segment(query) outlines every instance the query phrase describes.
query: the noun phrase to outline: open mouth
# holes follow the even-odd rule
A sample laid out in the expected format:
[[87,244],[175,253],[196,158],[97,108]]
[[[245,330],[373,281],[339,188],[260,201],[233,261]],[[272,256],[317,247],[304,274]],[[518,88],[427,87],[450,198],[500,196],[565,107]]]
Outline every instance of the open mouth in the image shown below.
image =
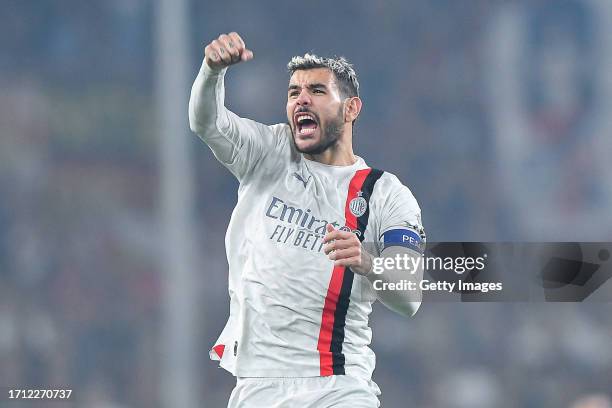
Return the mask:
[[296,126],[297,134],[300,136],[307,136],[311,135],[315,132],[318,127],[318,123],[313,115],[309,113],[302,112],[294,114],[294,119]]

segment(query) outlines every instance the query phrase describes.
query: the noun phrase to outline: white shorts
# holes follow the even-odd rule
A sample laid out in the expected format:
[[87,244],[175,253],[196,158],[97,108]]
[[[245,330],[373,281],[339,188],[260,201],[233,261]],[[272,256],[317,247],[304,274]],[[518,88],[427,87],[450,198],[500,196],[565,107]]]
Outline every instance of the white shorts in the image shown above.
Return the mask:
[[381,393],[378,387],[374,382],[343,375],[333,375],[324,377],[274,378],[237,378],[237,383],[231,394],[228,404],[228,408],[356,408],[376,408],[381,405],[377,397]]

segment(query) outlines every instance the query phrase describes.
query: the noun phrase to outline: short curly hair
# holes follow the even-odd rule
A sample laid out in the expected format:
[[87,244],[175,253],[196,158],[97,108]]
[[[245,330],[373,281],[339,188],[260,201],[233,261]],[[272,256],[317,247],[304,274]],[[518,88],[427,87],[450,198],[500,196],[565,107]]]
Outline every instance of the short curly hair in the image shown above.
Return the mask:
[[359,96],[359,84],[356,73],[351,63],[345,57],[338,57],[328,58],[320,57],[314,54],[307,53],[303,56],[293,56],[287,65],[287,68],[292,76],[297,70],[305,70],[317,68],[326,68],[333,72],[341,95],[346,98]]

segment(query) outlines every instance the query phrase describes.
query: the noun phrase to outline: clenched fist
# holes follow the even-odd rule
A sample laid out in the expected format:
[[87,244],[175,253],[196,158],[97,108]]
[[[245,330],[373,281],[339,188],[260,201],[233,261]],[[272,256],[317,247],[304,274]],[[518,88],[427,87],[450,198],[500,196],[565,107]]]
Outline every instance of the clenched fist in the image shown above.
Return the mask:
[[326,233],[323,239],[324,244],[324,252],[330,260],[333,260],[335,266],[341,266],[350,267],[353,272],[363,276],[369,275],[372,268],[372,256],[362,247],[361,243],[354,232],[334,229],[335,228],[330,223],[326,227]]
[[235,31],[228,34],[221,34],[218,38],[214,40],[205,47],[205,61],[210,68],[219,70],[233,64],[243,61],[247,61],[253,59],[253,52],[247,48],[241,37]]

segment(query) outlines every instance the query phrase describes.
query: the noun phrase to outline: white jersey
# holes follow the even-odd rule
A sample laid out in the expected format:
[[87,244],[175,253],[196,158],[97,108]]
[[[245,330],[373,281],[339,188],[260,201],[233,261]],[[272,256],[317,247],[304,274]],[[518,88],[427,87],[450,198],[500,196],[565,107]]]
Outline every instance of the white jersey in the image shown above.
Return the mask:
[[356,232],[362,241],[374,244],[374,252],[380,252],[386,231],[409,228],[415,231],[422,230],[419,206],[411,193],[394,175],[371,168],[360,158],[351,166],[331,166],[306,159],[295,148],[288,124],[266,125],[239,117],[224,107],[224,71],[213,72],[204,64],[193,86],[190,104],[190,124],[210,147],[219,161],[239,179],[238,201],[231,218],[225,239],[229,270],[230,315],[227,324],[211,351],[211,358],[220,360],[220,366],[239,377],[302,377],[344,374],[369,380],[375,365],[375,355],[369,347],[372,334],[367,322],[376,296],[369,280],[343,267],[335,267],[321,249],[327,223]]

